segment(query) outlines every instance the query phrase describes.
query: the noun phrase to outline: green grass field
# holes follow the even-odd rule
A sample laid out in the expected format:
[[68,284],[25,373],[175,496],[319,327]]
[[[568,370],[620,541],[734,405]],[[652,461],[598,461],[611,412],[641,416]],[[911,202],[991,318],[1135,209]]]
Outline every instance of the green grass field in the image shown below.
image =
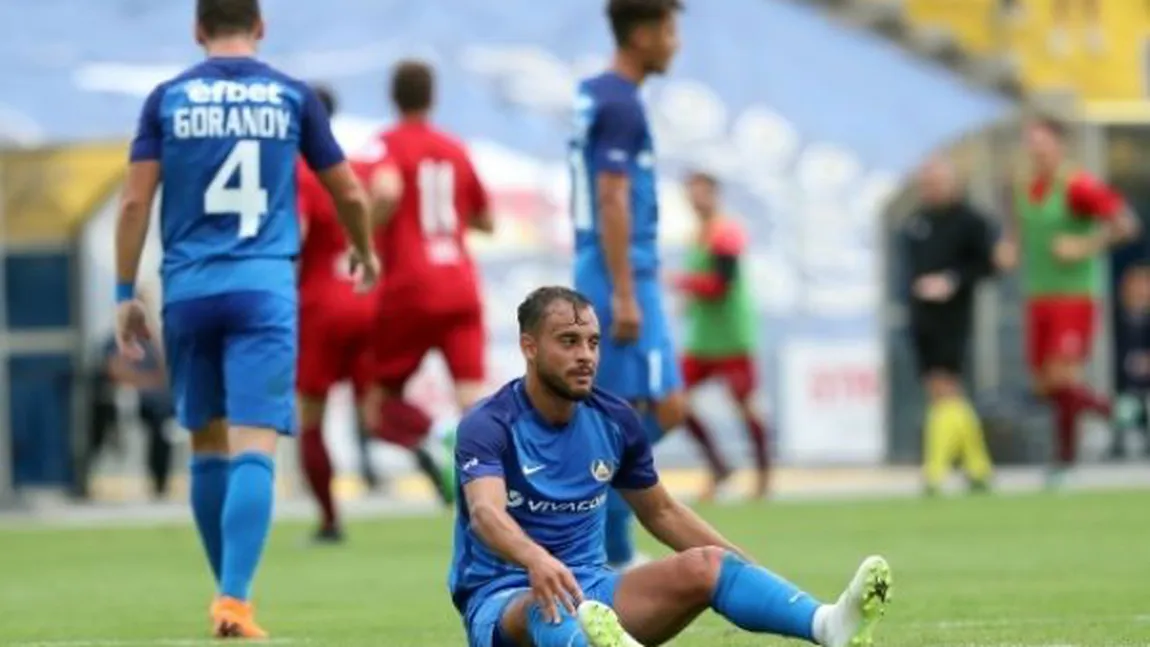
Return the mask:
[[[979,645],[1088,646],[1150,645],[1150,492],[1078,494],[847,503],[795,503],[703,509],[705,516],[765,563],[820,596],[835,597],[862,557],[876,551],[889,558],[896,578],[894,603],[878,635],[880,645],[899,647]],[[212,592],[191,526],[161,528],[0,530],[0,645],[88,646],[208,644],[206,607]],[[302,544],[308,527],[287,523],[276,526],[255,594],[261,620],[281,644],[429,647],[464,645],[463,633],[444,589],[450,549],[450,519],[438,518],[388,519],[351,525],[351,540],[345,547],[313,548]],[[687,647],[709,647],[799,643],[741,634],[710,613],[673,643]]]

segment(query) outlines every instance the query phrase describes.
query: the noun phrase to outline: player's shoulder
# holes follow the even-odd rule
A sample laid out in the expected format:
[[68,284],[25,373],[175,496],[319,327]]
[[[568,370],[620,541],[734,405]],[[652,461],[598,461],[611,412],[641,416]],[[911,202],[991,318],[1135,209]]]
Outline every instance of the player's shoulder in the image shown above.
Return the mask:
[[596,103],[639,103],[638,86],[631,81],[612,71],[607,71],[584,79],[579,85],[579,93],[588,97]]
[[383,132],[380,138],[384,143],[401,142],[415,142],[430,143],[443,148],[464,151],[466,146],[461,138],[447,131],[428,123],[400,123]]
[[747,246],[748,238],[745,228],[739,221],[729,217],[723,217],[715,223],[714,228],[709,237],[709,249],[715,254],[732,256],[741,254]]
[[304,95],[312,93],[311,87],[308,83],[269,64],[258,59],[245,59],[238,64],[242,75],[265,79],[278,83],[295,92]]
[[461,436],[469,434],[488,434],[495,430],[509,430],[523,410],[521,398],[516,391],[521,388],[522,380],[516,379],[503,386],[499,390],[477,402],[461,419],[457,433]]
[[1072,168],[1064,171],[1064,181],[1067,189],[1073,191],[1091,191],[1105,187],[1105,183],[1097,176],[1086,169],[1078,168]]
[[586,404],[595,412],[611,421],[624,433],[628,433],[637,428],[640,423],[636,412],[630,403],[623,399],[598,387],[593,387],[591,396],[586,400]]

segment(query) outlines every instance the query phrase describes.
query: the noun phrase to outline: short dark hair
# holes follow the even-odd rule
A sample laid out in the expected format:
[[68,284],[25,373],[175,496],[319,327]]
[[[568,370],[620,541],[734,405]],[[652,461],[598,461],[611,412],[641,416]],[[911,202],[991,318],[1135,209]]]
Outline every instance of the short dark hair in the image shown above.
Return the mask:
[[411,60],[405,60],[396,65],[391,82],[391,98],[400,112],[406,114],[428,110],[431,106],[434,90],[434,73],[430,65],[421,61]]
[[325,84],[320,83],[312,84],[312,90],[321,104],[324,108],[328,117],[334,116],[338,108],[338,102],[335,96],[333,89]]
[[590,300],[578,291],[562,286],[544,286],[536,289],[530,293],[518,307],[517,316],[520,333],[534,332],[542,322],[550,306],[556,302],[561,301],[571,304],[577,311],[592,306]]
[[198,24],[209,38],[247,33],[253,31],[261,18],[261,13],[259,0],[197,0],[196,15]]
[[684,8],[682,0],[609,0],[606,11],[616,43],[623,46],[629,39],[635,28],[649,23],[661,21]]

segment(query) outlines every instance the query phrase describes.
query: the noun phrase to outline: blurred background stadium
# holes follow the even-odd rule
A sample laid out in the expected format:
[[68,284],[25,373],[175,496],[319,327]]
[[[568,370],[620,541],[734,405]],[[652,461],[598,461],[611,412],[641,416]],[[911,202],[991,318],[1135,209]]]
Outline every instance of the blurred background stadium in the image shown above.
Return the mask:
[[[974,200],[999,215],[1018,167],[1019,119],[1037,108],[1072,119],[1077,160],[1116,185],[1140,214],[1150,214],[1150,103],[1150,2],[1027,0],[723,0],[692,3],[682,23],[684,49],[671,74],[648,90],[662,170],[663,243],[673,266],[694,227],[679,181],[686,168],[704,167],[725,181],[727,202],[753,232],[752,272],[763,325],[759,364],[768,386],[759,396],[773,426],[781,494],[820,488],[914,487],[921,450],[921,395],[906,347],[897,255],[889,248],[893,232],[912,200],[908,177],[930,152],[947,151],[965,171]],[[21,508],[73,502],[81,492],[97,503],[147,502],[146,442],[131,389],[118,388],[119,433],[88,471],[84,466],[93,420],[93,376],[101,370],[113,316],[112,224],[128,143],[142,99],[155,84],[196,60],[189,3],[142,0],[39,0],[0,4],[0,379],[0,503]],[[564,147],[574,81],[605,64],[610,45],[598,3],[580,0],[474,2],[470,0],[282,0],[267,2],[266,59],[299,77],[330,84],[342,100],[336,135],[353,151],[390,120],[384,80],[398,57],[422,56],[438,68],[441,87],[436,120],[465,138],[496,201],[497,237],[478,242],[491,336],[492,385],[520,371],[513,315],[516,302],[536,284],[569,282],[570,244]],[[987,423],[991,451],[999,465],[1040,465],[1050,456],[1049,422],[1027,406],[1017,287],[1009,278],[982,286],[968,381]],[[347,498],[363,498],[348,394],[333,408],[328,438]],[[381,498],[430,504],[405,455],[375,446],[371,457],[388,481]],[[749,456],[722,391],[703,389],[697,396],[729,456]],[[703,478],[694,449],[678,436],[659,447],[659,459],[685,493]],[[410,389],[448,425],[453,416],[443,367],[432,357]],[[1115,309],[1109,308],[1092,367],[1094,384],[1112,390],[1120,349],[1110,331]],[[176,475],[168,499],[182,502],[186,445],[178,429],[170,427]],[[1140,243],[1114,253],[1112,276],[1146,254]],[[1103,470],[1119,483],[1146,479],[1135,467],[1110,465]],[[1103,453],[1105,429],[1082,434],[1088,457]],[[151,241],[144,271],[155,297],[158,242]],[[280,470],[283,493],[299,498],[295,469]]]

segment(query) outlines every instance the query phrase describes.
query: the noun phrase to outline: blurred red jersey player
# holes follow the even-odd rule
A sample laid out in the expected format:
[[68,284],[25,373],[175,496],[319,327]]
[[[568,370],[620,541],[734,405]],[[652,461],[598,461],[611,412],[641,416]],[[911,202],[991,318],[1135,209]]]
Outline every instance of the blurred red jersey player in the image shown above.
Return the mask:
[[[349,244],[339,224],[334,204],[314,174],[301,163],[298,170],[298,208],[301,221],[302,241],[299,264],[300,318],[297,387],[301,422],[300,457],[305,476],[322,512],[322,523],[315,537],[317,541],[332,542],[342,538],[331,490],[333,470],[324,442],[322,428],[328,392],[338,383],[351,379],[358,403],[362,401],[370,381],[370,347],[376,316],[374,295],[357,293],[350,265]],[[327,88],[315,87],[316,93],[331,116],[335,110],[335,97]],[[352,164],[360,178],[366,178],[366,168]]]
[[493,229],[487,195],[461,142],[431,125],[427,119],[433,103],[434,77],[432,69],[422,62],[406,61],[396,66],[391,83],[391,96],[401,118],[396,126],[381,134],[369,188],[374,200],[377,248],[382,257],[383,276],[378,293],[380,305],[375,336],[372,402],[368,412],[377,416],[372,422],[382,438],[411,448],[423,442],[432,424],[428,414],[403,400],[403,388],[431,349],[440,350],[453,378],[456,399],[461,411],[470,407],[482,394],[485,371],[486,338],[477,273],[464,239],[468,228],[490,233]]

